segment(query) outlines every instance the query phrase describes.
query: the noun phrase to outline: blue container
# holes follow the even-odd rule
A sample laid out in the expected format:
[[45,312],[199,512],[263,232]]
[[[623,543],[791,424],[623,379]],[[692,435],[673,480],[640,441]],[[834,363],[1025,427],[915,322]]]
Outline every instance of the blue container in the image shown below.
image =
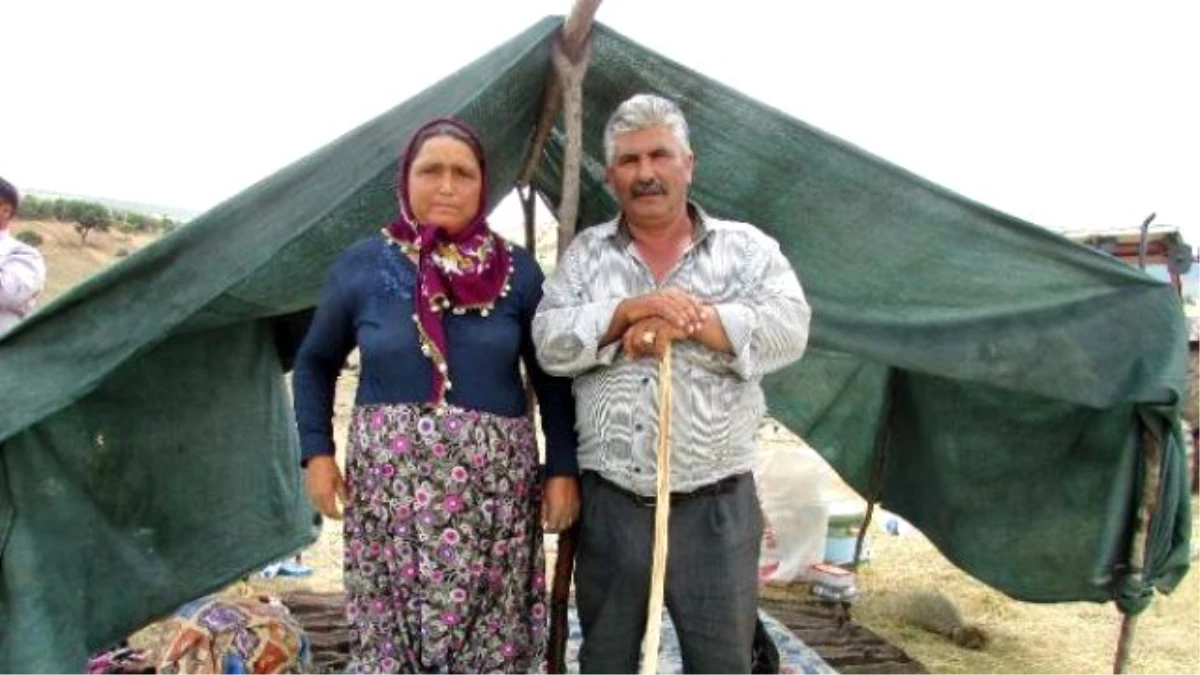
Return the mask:
[[825,558],[825,562],[837,565],[851,563],[854,561],[854,555],[857,539],[857,535],[846,536],[840,533],[832,532],[826,537]]

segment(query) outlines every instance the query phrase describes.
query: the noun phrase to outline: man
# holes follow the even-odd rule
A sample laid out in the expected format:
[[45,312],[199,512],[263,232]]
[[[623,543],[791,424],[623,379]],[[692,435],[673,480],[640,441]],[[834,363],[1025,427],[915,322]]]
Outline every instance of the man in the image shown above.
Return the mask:
[[668,341],[673,344],[672,500],[665,602],[679,637],[686,672],[750,672],[757,603],[757,562],[763,526],[751,471],[755,462],[754,436],[765,408],[760,378],[799,359],[807,343],[810,310],[798,281],[776,242],[753,226],[712,218],[687,199],[694,166],[686,121],[676,104],[656,96],[637,95],[618,106],[605,130],[607,178],[622,208],[619,218],[581,233],[572,243],[547,286],[532,328],[539,358],[547,373],[574,377],[582,490],[582,515],[576,565],[576,595],[584,636],[580,657],[583,672],[636,672],[645,625],[653,540],[659,357]]
[[19,204],[19,193],[11,183],[0,177],[0,335],[4,334],[34,308],[36,296],[41,292],[45,281],[46,271],[42,256],[36,249],[16,239],[9,231],[9,223],[15,215]]

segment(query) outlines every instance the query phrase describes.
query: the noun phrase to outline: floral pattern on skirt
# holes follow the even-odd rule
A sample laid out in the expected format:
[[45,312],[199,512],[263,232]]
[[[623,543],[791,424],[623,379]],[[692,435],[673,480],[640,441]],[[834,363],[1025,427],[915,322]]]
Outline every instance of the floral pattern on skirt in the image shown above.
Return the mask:
[[345,516],[345,579],[352,636],[351,669],[361,672],[528,672],[541,670],[547,634],[547,611],[540,517],[540,486],[535,434],[528,418],[509,418],[451,406],[403,405],[356,406],[350,426],[346,478],[349,501]]

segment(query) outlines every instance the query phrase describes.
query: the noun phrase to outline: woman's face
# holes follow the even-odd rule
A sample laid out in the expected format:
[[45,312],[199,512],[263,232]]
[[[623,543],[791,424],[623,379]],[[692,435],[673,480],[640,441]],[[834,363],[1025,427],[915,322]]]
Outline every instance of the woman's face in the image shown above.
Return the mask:
[[480,165],[468,144],[452,136],[432,136],[423,143],[411,164],[407,178],[409,203],[417,222],[438,226],[452,233],[460,230],[473,220],[479,208],[483,181]]

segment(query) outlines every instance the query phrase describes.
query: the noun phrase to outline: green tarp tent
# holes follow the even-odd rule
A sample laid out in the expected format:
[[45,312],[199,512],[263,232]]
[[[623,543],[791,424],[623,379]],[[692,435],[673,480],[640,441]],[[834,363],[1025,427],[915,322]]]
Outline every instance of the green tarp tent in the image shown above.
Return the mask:
[[[693,194],[713,214],[755,222],[779,240],[805,285],[814,308],[812,346],[804,361],[767,381],[771,413],[806,438],[858,489],[868,491],[877,446],[883,448],[881,502],[917,525],[952,560],[970,573],[1017,598],[1034,601],[1119,600],[1134,609],[1149,587],[1129,583],[1128,552],[1140,483],[1142,436],[1162,439],[1163,481],[1150,540],[1149,584],[1168,591],[1187,568],[1190,510],[1176,417],[1185,374],[1185,320],[1173,289],[1112,259],[939,187],[597,26],[585,92],[582,225],[608,218],[616,206],[603,187],[602,125],[614,106],[635,91],[657,91],[680,101],[692,125],[698,165]],[[333,256],[392,216],[397,150],[415,127],[435,115],[458,115],[482,132],[490,158],[493,206],[510,189],[529,148],[559,18],[547,18],[443,81],[221,204],[179,231],[75,289],[0,340],[0,573],[0,670],[78,671],[88,652],[310,540],[309,514],[298,473],[296,439],[284,377],[305,312],[313,307]],[[559,192],[563,136],[556,130],[546,148],[534,187],[552,204]]]

